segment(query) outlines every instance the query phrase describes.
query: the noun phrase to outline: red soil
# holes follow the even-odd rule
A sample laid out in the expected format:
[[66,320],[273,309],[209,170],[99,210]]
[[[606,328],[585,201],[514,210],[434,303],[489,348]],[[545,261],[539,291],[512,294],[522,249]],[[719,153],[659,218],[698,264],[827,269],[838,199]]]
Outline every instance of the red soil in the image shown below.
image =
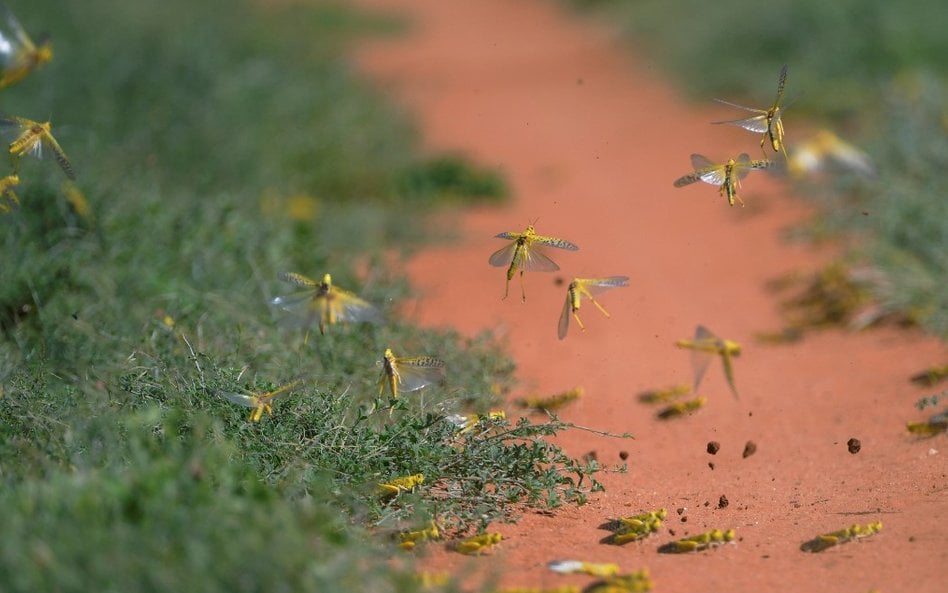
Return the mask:
[[[564,13],[554,3],[535,0],[359,0],[366,8],[404,12],[415,24],[409,36],[374,42],[359,52],[360,66],[418,117],[428,148],[461,151],[484,164],[504,169],[516,197],[508,207],[470,210],[462,214],[462,243],[426,251],[409,262],[408,273],[418,290],[417,321],[428,326],[451,325],[468,335],[490,327],[506,337],[525,393],[554,393],[582,384],[587,395],[562,412],[563,419],[600,429],[635,434],[635,440],[617,440],[572,430],[558,441],[575,457],[594,450],[603,464],[619,463],[619,450],[630,452],[628,473],[601,474],[607,490],[582,507],[568,507],[550,516],[530,513],[515,524],[495,526],[507,538],[491,556],[473,559],[432,547],[423,564],[430,569],[498,574],[502,585],[545,586],[591,583],[590,577],[563,577],[544,568],[554,558],[617,562],[627,571],[649,567],[658,590],[751,592],[805,590],[910,592],[945,591],[948,580],[948,469],[945,437],[921,440],[908,436],[904,421],[921,417],[912,404],[931,391],[910,385],[909,375],[948,358],[947,346],[914,330],[883,328],[856,334],[833,330],[814,333],[795,345],[765,345],[752,340],[753,333],[780,327],[781,319],[764,283],[787,272],[815,270],[833,254],[810,246],[786,244],[779,231],[807,218],[810,209],[767,174],[753,173],[744,183],[745,208],[729,207],[710,185],[672,188],[672,180],[691,171],[688,155],[699,151],[715,159],[758,150],[758,137],[707,122],[734,115],[712,105],[687,105],[647,61],[630,55],[613,32]],[[709,369],[702,388],[709,405],[689,417],[662,423],[634,397],[639,391],[691,381],[690,354],[674,347],[674,340],[690,337],[698,323],[745,346],[734,367],[740,401],[731,397],[718,362]],[[581,246],[579,253],[551,250],[562,272],[525,274],[527,302],[521,305],[517,280],[511,283],[511,298],[501,302],[505,272],[485,260],[504,243],[491,237],[504,230],[520,231],[537,217],[537,232],[565,238]],[[566,292],[556,279],[630,275],[631,287],[611,291],[600,300],[613,316],[608,320],[587,303],[582,310],[587,332],[573,324],[567,340],[556,339],[556,324]],[[648,541],[617,547],[598,543],[608,533],[596,527],[608,518],[661,507],[671,510],[665,529]],[[656,553],[659,544],[715,528],[734,528],[738,543],[686,557]],[[882,534],[818,554],[801,553],[799,545],[817,534],[876,520],[884,521]],[[862,441],[857,455],[846,450],[851,436]],[[741,457],[747,440],[757,443],[755,455]],[[722,449],[712,458],[705,446],[714,439]],[[791,143],[796,122],[786,122]],[[721,494],[731,503],[716,509]]]

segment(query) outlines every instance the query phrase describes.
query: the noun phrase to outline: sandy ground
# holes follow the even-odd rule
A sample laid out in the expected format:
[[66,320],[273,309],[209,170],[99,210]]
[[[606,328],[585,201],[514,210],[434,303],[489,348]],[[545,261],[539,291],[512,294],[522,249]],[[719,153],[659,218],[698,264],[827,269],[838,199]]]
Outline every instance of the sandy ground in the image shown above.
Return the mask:
[[[463,215],[461,244],[425,251],[409,263],[408,273],[420,294],[414,310],[419,324],[452,325],[468,335],[490,327],[505,337],[516,362],[523,393],[555,393],[581,384],[587,395],[561,413],[564,419],[605,430],[634,433],[635,440],[615,440],[572,431],[559,440],[576,457],[594,450],[603,464],[619,463],[619,450],[630,452],[628,473],[602,474],[607,490],[583,507],[569,507],[553,515],[529,514],[515,524],[495,526],[508,539],[490,556],[473,559],[433,547],[422,563],[431,569],[464,572],[473,580],[492,573],[506,586],[549,587],[593,582],[590,577],[556,575],[545,568],[547,561],[567,558],[619,563],[626,571],[649,567],[658,591],[750,591],[933,592],[948,588],[948,443],[943,436],[921,441],[906,434],[905,421],[922,417],[912,406],[918,397],[938,391],[911,386],[909,375],[948,358],[948,347],[916,331],[882,327],[855,335],[836,330],[813,334],[794,346],[755,343],[753,334],[781,326],[776,304],[764,283],[789,271],[815,269],[833,253],[781,240],[781,230],[806,218],[809,211],[779,180],[755,171],[744,182],[745,208],[729,207],[709,184],[674,189],[671,181],[690,171],[689,155],[696,151],[721,160],[743,151],[759,155],[758,138],[735,128],[708,125],[709,121],[734,116],[726,107],[686,104],[647,61],[632,55],[607,28],[583,21],[542,0],[358,0],[367,9],[403,12],[415,24],[409,36],[372,42],[357,53],[360,67],[416,116],[429,149],[461,151],[482,164],[503,168],[516,196],[508,207],[472,210]],[[734,367],[740,400],[731,396],[718,362],[709,369],[701,389],[709,405],[689,417],[662,423],[635,396],[640,391],[691,381],[690,354],[673,346],[675,340],[690,337],[699,323],[745,346]],[[582,248],[577,253],[551,249],[560,273],[527,273],[525,305],[515,278],[509,299],[503,301],[504,270],[488,266],[487,257],[504,244],[494,234],[521,230],[537,218],[537,232],[570,240]],[[612,315],[608,320],[586,302],[582,310],[585,333],[573,323],[567,340],[557,340],[556,326],[570,277],[630,276],[630,287],[613,290],[599,299]],[[671,511],[664,531],[646,541],[619,547],[599,543],[607,533],[596,527],[607,518],[662,507]],[[885,526],[880,535],[818,554],[800,552],[800,544],[820,533],[881,519]],[[736,528],[739,542],[693,555],[658,554],[660,544],[715,528]],[[861,452],[851,455],[845,443],[854,436],[862,442]],[[757,443],[755,455],[741,457],[747,440]],[[712,439],[722,446],[713,458],[705,449]],[[786,121],[792,143],[794,121]],[[730,505],[717,508],[723,494]]]

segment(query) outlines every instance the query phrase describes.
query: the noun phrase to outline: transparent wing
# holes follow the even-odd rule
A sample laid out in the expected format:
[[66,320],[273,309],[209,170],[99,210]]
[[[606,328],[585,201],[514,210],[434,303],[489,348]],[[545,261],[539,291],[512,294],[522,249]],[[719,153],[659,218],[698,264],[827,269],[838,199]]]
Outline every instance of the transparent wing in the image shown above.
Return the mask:
[[698,394],[698,389],[703,378],[708,368],[714,357],[714,354],[705,350],[697,349],[693,349],[691,355],[691,361],[693,372],[693,392]]
[[722,356],[724,371],[728,384],[734,396],[739,399],[739,396],[735,384],[733,373],[732,357],[726,349],[722,354]]
[[593,296],[597,296],[613,288],[620,287],[628,287],[629,278],[626,276],[614,276],[605,278],[591,279],[575,279],[581,284],[588,294]]
[[693,372],[693,392],[697,393],[700,384],[709,366],[715,355],[714,349],[709,347],[719,338],[702,325],[697,325],[694,338],[694,346],[692,349],[691,359]]
[[317,295],[313,290],[294,293],[289,295],[275,297],[269,301],[269,305],[274,307],[281,312],[281,324],[287,327],[298,328],[307,328],[313,325],[317,318],[321,316],[326,304],[325,297]]
[[522,255],[521,259],[524,261],[517,263],[521,269],[529,271],[538,271],[549,272],[556,271],[560,269],[558,265],[537,247],[531,247],[521,250]]
[[11,141],[19,137],[25,130],[29,128],[32,122],[27,122],[18,117],[10,116],[0,116],[0,135],[6,140]]
[[727,175],[726,166],[724,165],[718,165],[712,168],[700,170],[695,173],[701,181],[716,186],[722,185],[725,181]]
[[371,304],[352,293],[334,287],[332,291],[332,298],[330,302],[335,318],[340,321],[357,322],[382,323],[383,319],[379,310]]
[[445,369],[445,363],[439,359],[428,357],[417,357],[413,358],[402,358],[396,359],[396,368],[399,376],[398,383],[399,391],[409,392],[417,390],[432,384],[440,382],[444,379]]
[[714,163],[704,156],[699,154],[692,154],[691,157],[693,172],[678,179],[672,184],[676,187],[682,187],[691,184],[700,180],[713,185],[720,186],[724,181],[724,165],[719,165]]
[[270,305],[278,308],[284,311],[294,313],[300,313],[309,312],[313,303],[316,299],[316,294],[312,291],[302,291],[293,294],[275,297],[269,301]]
[[720,339],[703,325],[697,325],[694,338],[696,342],[703,342],[711,340],[716,341]]
[[[11,12],[4,6],[0,3],[0,64],[4,68],[17,62],[20,58],[23,49],[29,48],[32,44],[19,22]],[[24,37],[28,45],[24,46]]]
[[496,251],[490,256],[489,261],[490,265],[497,267],[506,267],[512,262],[517,249],[517,242],[513,242],[508,245]]
[[258,406],[258,400],[255,396],[233,392],[221,392],[222,396],[233,403],[250,408],[254,408]]
[[746,153],[742,153],[736,160],[733,168],[734,174],[738,179],[742,179],[749,174],[751,166],[751,161],[749,155]]
[[759,133],[767,133],[770,123],[769,123],[766,111],[762,110],[749,108],[718,99],[715,100],[730,106],[760,114],[750,117],[731,120],[716,121],[711,124],[724,124],[735,125],[749,131]]
[[558,326],[558,338],[561,340],[567,336],[569,324],[569,320],[571,313],[571,299],[568,291],[567,294],[562,312],[559,319]]
[[568,241],[559,238],[536,235],[533,242],[548,246],[573,251],[579,250],[578,246]]

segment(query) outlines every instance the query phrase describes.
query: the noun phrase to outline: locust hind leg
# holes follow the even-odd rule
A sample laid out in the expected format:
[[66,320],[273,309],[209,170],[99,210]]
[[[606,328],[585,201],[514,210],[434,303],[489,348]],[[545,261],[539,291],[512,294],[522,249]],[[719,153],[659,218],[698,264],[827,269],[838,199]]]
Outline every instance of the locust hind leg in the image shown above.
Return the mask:
[[612,317],[610,315],[604,308],[601,304],[592,297],[590,295],[589,300],[608,318]]

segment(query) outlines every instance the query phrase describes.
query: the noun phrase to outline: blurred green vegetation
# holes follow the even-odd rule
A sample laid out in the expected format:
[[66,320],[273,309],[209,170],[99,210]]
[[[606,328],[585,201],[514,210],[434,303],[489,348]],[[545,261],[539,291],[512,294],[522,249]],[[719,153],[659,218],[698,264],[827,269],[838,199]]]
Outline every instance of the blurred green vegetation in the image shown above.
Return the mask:
[[[948,205],[948,181],[944,173],[948,165],[948,13],[937,0],[922,0],[909,6],[878,0],[807,1],[764,4],[747,0],[698,1],[693,0],[566,0],[568,4],[594,10],[625,30],[632,45],[650,60],[661,64],[693,100],[709,103],[715,97],[760,108],[772,102],[778,73],[783,64],[789,64],[785,121],[789,150],[801,139],[795,119],[830,128],[868,152],[879,174],[872,181],[852,175],[824,176],[800,183],[801,193],[820,202],[823,213],[819,228],[856,238],[847,260],[858,266],[870,265],[882,273],[871,288],[883,312],[916,321],[940,337],[948,337]],[[722,119],[741,116],[722,106]]]
[[[55,59],[3,94],[3,112],[46,121],[80,174],[77,188],[67,188],[55,161],[25,158],[20,165],[20,208],[0,218],[0,496],[7,510],[0,553],[0,590],[417,591],[409,563],[391,562],[392,534],[436,516],[449,535],[476,529],[526,506],[583,502],[597,467],[574,462],[543,438],[567,427],[555,419],[536,425],[493,421],[460,434],[449,414],[487,411],[512,384],[513,365],[490,334],[465,339],[450,331],[421,330],[399,320],[399,301],[411,292],[400,269],[400,256],[428,241],[424,216],[441,204],[504,199],[504,179],[455,155],[421,155],[409,121],[356,77],[345,59],[346,46],[359,34],[393,34],[402,24],[366,17],[336,3],[152,2],[34,0],[8,4],[31,36],[50,33]],[[281,329],[265,302],[288,289],[275,276],[286,269],[317,277],[329,270],[337,284],[380,306],[386,325],[332,326],[325,336]],[[448,362],[447,383],[403,396],[393,410],[377,397],[378,360],[389,345],[400,355],[430,354]],[[296,377],[304,382],[258,423],[247,422],[247,410],[224,400],[221,391],[264,392]],[[427,481],[415,491],[382,501],[377,483],[421,471]]]

